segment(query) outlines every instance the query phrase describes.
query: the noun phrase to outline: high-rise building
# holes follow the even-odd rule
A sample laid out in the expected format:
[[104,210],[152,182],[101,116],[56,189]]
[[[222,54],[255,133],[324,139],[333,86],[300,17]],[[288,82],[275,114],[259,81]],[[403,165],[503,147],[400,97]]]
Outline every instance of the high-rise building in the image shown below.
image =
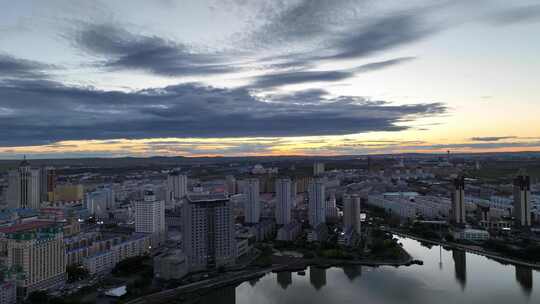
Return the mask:
[[225,194],[215,194],[213,195],[188,195],[187,200],[183,205],[182,216],[183,214],[183,250],[187,258],[190,271],[200,270],[233,264],[236,257],[236,244],[235,237],[233,208],[232,204]]
[[338,209],[336,205],[336,200],[335,193],[333,192],[329,195],[330,197],[326,203],[326,221],[329,222],[336,222],[338,218]]
[[311,227],[316,228],[320,224],[325,222],[326,215],[325,192],[325,187],[324,180],[320,179],[315,179],[309,184],[308,191],[308,203],[309,223]]
[[236,180],[234,176],[232,175],[227,175],[226,178],[226,186],[227,194],[231,195],[235,195],[237,193],[236,188]]
[[187,194],[187,181],[188,179],[186,175],[181,174],[177,171],[176,171],[169,174],[167,180],[167,194],[166,198],[167,202],[178,201],[185,197]]
[[85,201],[86,207],[90,213],[94,215],[99,218],[107,217],[107,210],[112,210],[115,206],[115,195],[114,191],[112,187],[104,187],[91,192],[86,193],[85,197]]
[[54,199],[54,192],[56,179],[56,175],[55,168],[53,167],[45,167],[41,169],[41,178],[40,176],[41,184],[40,188],[41,192],[41,201],[45,201],[52,202]]
[[8,206],[11,208],[32,208],[39,209],[41,204],[40,175],[40,170],[31,168],[29,163],[25,159],[20,164],[18,169],[9,172],[8,183]]
[[291,221],[292,196],[291,193],[291,179],[287,178],[276,179],[276,186],[275,184],[276,194],[276,206],[275,210],[276,222],[279,225],[288,225]]
[[523,174],[519,174],[514,180],[514,214],[517,226],[522,226],[526,227],[531,226],[531,208],[530,185],[530,177]]
[[361,232],[361,216],[360,218],[361,210],[361,197],[356,194],[351,195],[346,195],[343,200],[343,213],[344,227],[345,229],[349,228],[353,228],[360,236]]
[[32,291],[46,289],[55,286],[61,286],[65,281],[66,262],[62,228],[60,227],[48,226],[51,224],[37,221],[4,228],[7,230],[2,232],[6,235],[7,241],[7,266],[11,268],[17,267],[21,270],[24,279],[18,281],[18,289],[22,295],[26,295]]
[[259,198],[260,191],[259,184],[259,180],[255,178],[251,178],[246,180],[243,188],[243,192],[245,195],[244,213],[245,219],[244,218],[245,223],[251,224],[255,224],[259,222],[260,216],[260,196]]
[[464,191],[465,185],[463,176],[459,176],[453,180],[451,194],[452,206],[451,204],[452,209],[451,216],[452,216],[451,221],[456,224],[465,224],[466,222],[465,196]]
[[321,162],[315,162],[313,166],[313,174],[314,176],[318,176],[324,173],[325,171],[325,164]]
[[165,209],[165,203],[161,200],[157,200],[153,191],[149,190],[144,190],[144,200],[135,202],[135,232],[151,234],[152,236],[152,246],[158,246],[165,240],[166,236]]
[[59,185],[55,187],[54,194],[54,202],[78,202],[84,200],[84,187],[80,184],[62,184],[64,185]]
[[291,194],[292,206],[293,208],[296,207],[296,203],[297,195],[298,191],[297,182],[293,180],[292,182],[291,180]]

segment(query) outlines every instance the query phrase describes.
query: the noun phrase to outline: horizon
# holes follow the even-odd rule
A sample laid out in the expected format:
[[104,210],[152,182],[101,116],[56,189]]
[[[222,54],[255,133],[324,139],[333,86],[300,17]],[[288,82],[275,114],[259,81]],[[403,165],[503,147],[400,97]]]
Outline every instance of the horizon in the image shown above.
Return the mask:
[[540,153],[540,87],[540,42],[535,38],[540,30],[540,4],[536,1],[419,1],[409,2],[343,0],[330,2],[301,0],[245,2],[236,0],[174,1],[95,1],[75,2],[66,0],[0,2],[0,130],[0,160],[35,159],[56,159],[148,157],[319,157],[421,154],[518,153]]
[[525,151],[507,152],[459,152],[455,153],[450,151],[440,152],[417,152],[395,153],[354,154],[324,155],[288,155],[284,154],[278,155],[225,155],[205,156],[161,155],[139,156],[84,156],[62,157],[62,154],[54,154],[58,157],[46,158],[41,158],[27,157],[27,155],[22,155],[21,157],[15,156],[12,158],[0,158],[0,161],[24,161],[22,160],[35,161],[64,160],[106,159],[122,159],[129,158],[140,159],[163,158],[184,158],[188,159],[207,158],[211,159],[214,158],[319,158],[323,159],[328,158],[349,158],[360,157],[364,158],[375,157],[393,157],[424,156],[445,157],[450,152],[450,156],[483,156],[512,154],[532,154],[540,156],[540,151]]

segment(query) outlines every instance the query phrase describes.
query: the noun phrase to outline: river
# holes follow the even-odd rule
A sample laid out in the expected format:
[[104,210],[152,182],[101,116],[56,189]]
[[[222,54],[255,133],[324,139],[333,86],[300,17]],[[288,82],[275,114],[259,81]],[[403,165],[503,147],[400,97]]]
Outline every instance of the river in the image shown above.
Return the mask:
[[404,247],[414,258],[424,260],[424,265],[415,265],[407,267],[381,267],[375,268],[363,266],[335,267],[327,269],[309,268],[303,276],[296,273],[285,272],[277,274],[271,273],[255,281],[245,282],[237,286],[219,289],[200,299],[201,304],[215,304],[219,303],[234,304],[268,304],[272,303],[295,304],[304,303],[317,304],[346,303],[367,303],[371,304],[384,303],[444,304],[457,303],[484,303],[495,304],[540,303],[540,272],[529,268],[511,265],[505,265],[480,255],[454,250],[447,250],[438,246],[428,248],[423,246],[417,241],[406,238],[399,238]]

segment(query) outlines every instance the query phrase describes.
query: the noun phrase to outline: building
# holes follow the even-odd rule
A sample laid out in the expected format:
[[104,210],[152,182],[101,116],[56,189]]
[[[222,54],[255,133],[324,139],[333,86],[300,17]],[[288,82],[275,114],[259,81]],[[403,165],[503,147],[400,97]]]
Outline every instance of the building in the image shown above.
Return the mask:
[[186,175],[181,174],[177,170],[168,175],[167,180],[167,192],[166,201],[168,202],[175,201],[179,201],[187,195],[187,181],[188,179]]
[[314,176],[318,176],[322,175],[325,171],[325,164],[321,162],[315,162],[313,166],[313,174]]
[[59,185],[55,187],[54,194],[54,202],[81,202],[84,198],[84,189],[82,185],[78,184],[66,184],[62,185]]
[[275,222],[271,219],[267,218],[266,219],[262,219],[259,223],[253,224],[249,226],[249,231],[256,237],[256,241],[264,241],[269,239],[274,236],[276,231],[276,227]]
[[260,216],[260,200],[259,193],[260,195],[259,184],[259,179],[254,178],[246,180],[243,188],[243,192],[246,198],[244,205],[244,219],[245,223],[251,224],[255,224],[259,222]]
[[175,250],[167,251],[160,254],[155,257],[153,261],[154,267],[154,274],[155,278],[165,280],[181,279],[183,277],[188,273],[188,269],[187,260],[185,255],[181,250],[177,249]]
[[24,296],[35,290],[42,290],[63,285],[65,280],[66,262],[62,228],[51,224],[45,226],[43,222],[38,222],[34,223],[28,223],[7,227],[5,233],[7,240],[7,267],[15,267],[21,268],[24,275],[24,279],[18,281],[18,294]]
[[5,304],[16,304],[17,298],[16,286],[16,282],[13,280],[5,280],[1,282],[0,283],[0,303]]
[[82,265],[88,270],[90,274],[102,274],[109,273],[119,262],[132,257],[141,256],[150,252],[151,246],[151,237],[147,234],[135,234],[128,237],[115,237],[95,242],[98,244],[91,244],[90,253],[82,258]]
[[325,185],[323,179],[315,179],[309,184],[308,195],[308,201],[309,223],[313,229],[322,223],[325,223],[326,217],[326,209],[325,198],[326,200],[325,191]]
[[451,194],[451,220],[454,224],[461,225],[465,224],[466,222],[465,196],[464,191],[465,185],[463,176],[459,176],[453,180]]
[[364,202],[367,204],[383,208],[388,212],[394,215],[411,220],[416,220],[418,216],[420,216],[426,219],[432,219],[451,218],[451,201],[445,197],[425,195],[420,195],[415,192],[388,192],[381,194],[370,194],[367,201]]
[[8,206],[10,208],[28,208],[39,209],[41,202],[41,192],[40,188],[41,184],[40,179],[41,175],[40,170],[31,168],[29,163],[25,159],[20,164],[18,169],[10,171],[8,175],[8,190],[7,194]]
[[307,231],[307,233],[306,238],[308,242],[323,242],[327,241],[328,237],[328,226],[324,223],[320,224],[314,228]]
[[525,175],[519,174],[514,180],[514,187],[513,191],[514,199],[514,215],[516,222],[518,226],[528,227],[531,226],[531,205],[530,182],[530,177]]
[[360,241],[360,236],[351,225],[347,227],[345,227],[343,231],[338,235],[338,244],[342,246],[353,247],[358,245]]
[[336,205],[336,202],[335,193],[331,193],[329,200],[326,203],[326,209],[325,213],[326,221],[329,223],[335,223],[337,222],[339,217],[338,214],[338,209]]
[[236,253],[236,245],[234,225],[233,208],[232,204],[226,195],[222,194],[216,194],[214,195],[188,195],[187,200],[183,205],[182,216],[183,214],[183,250],[186,255],[188,262],[189,270],[194,271],[234,264]]
[[41,169],[41,175],[40,179],[41,185],[40,184],[41,197],[41,201],[45,201],[52,202],[54,199],[54,193],[56,178],[56,172],[54,167],[45,167]]
[[291,216],[292,200],[293,198],[291,192],[291,180],[287,178],[276,179],[276,204],[275,209],[276,223],[279,225],[288,225],[291,221]]
[[489,233],[485,230],[475,229],[466,228],[461,230],[455,231],[453,233],[454,238],[458,240],[479,241],[484,241],[489,239],[490,237]]
[[115,194],[113,189],[109,187],[110,188],[103,188],[95,190],[96,191],[86,193],[85,198],[85,203],[86,207],[90,213],[94,215],[98,218],[107,218],[107,210],[114,209],[115,205]]
[[140,233],[152,234],[152,246],[158,246],[163,243],[166,237],[165,208],[165,203],[156,199],[153,191],[149,190],[144,190],[144,200],[135,202],[135,232]]
[[354,194],[352,195],[348,195],[344,197],[343,204],[343,214],[344,230],[351,228],[359,235],[361,235],[361,199],[360,195]]
[[278,229],[277,233],[276,240],[283,241],[294,241],[300,235],[301,231],[301,224],[295,221],[293,221],[283,226]]
[[237,193],[237,189],[236,180],[234,176],[232,175],[227,175],[226,178],[226,182],[225,180],[226,186],[227,194],[232,195],[238,194]]

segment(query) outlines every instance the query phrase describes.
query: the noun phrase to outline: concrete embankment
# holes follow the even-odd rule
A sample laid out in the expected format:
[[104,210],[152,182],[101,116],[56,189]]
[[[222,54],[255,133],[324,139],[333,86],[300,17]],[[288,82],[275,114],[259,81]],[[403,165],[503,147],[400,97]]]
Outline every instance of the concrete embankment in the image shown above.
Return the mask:
[[422,242],[435,245],[440,245],[444,247],[461,250],[476,254],[485,256],[492,259],[500,262],[529,267],[540,270],[540,264],[515,259],[508,257],[501,256],[495,253],[486,251],[472,246],[454,243],[449,242],[426,239],[413,235],[404,232],[392,230],[387,231],[400,236],[401,236],[413,239]]

